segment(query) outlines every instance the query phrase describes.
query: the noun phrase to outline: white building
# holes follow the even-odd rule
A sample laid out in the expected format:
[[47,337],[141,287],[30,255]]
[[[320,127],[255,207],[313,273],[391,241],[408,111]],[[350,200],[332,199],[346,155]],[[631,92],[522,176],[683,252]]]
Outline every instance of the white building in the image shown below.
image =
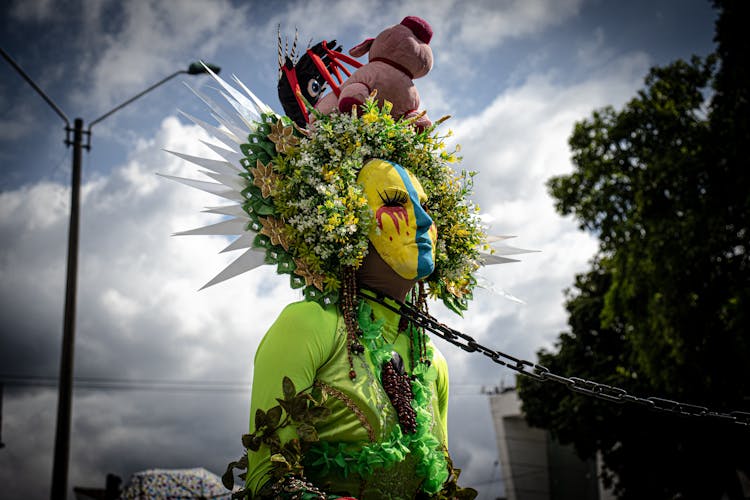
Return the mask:
[[489,396],[491,409],[496,433],[497,444],[506,493],[507,500],[615,500],[610,491],[604,489],[598,480],[596,460],[583,461],[576,456],[572,446],[563,446],[551,438],[548,432],[542,429],[532,428],[527,425],[521,412],[521,404],[515,389],[511,388],[497,391]]

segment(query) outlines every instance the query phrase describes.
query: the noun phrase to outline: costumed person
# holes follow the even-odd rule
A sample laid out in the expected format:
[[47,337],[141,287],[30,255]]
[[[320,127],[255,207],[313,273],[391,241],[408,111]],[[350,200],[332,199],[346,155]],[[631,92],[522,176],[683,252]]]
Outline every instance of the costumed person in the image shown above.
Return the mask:
[[[235,495],[256,498],[329,498],[352,497],[360,499],[474,498],[476,491],[456,485],[459,472],[449,459],[447,430],[448,372],[445,360],[422,328],[400,312],[404,302],[426,314],[428,295],[459,314],[466,309],[476,283],[475,273],[480,265],[511,261],[488,252],[487,238],[478,216],[478,209],[469,199],[473,174],[453,171],[456,151],[448,151],[434,124],[422,129],[411,120],[394,117],[391,101],[378,102],[379,88],[369,94],[355,112],[322,114],[300,99],[316,122],[305,129],[289,117],[276,114],[235,78],[244,94],[214,74],[234,112],[226,112],[208,97],[196,92],[213,109],[219,128],[191,118],[227,146],[209,145],[224,160],[211,160],[174,153],[207,169],[217,183],[172,178],[240,203],[208,210],[231,217],[217,224],[177,234],[239,234],[226,250],[246,249],[241,256],[205,286],[212,285],[266,263],[289,277],[290,286],[303,291],[304,299],[285,308],[261,341],[255,356],[249,433],[241,439],[248,453],[230,465],[223,479],[231,489],[234,469],[240,469],[246,486]],[[320,70],[329,69],[335,58],[329,58]]]

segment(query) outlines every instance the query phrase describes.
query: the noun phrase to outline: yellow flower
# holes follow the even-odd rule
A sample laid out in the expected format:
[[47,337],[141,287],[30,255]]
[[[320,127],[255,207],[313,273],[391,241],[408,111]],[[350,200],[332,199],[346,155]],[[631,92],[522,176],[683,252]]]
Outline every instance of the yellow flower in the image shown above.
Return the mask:
[[461,298],[466,294],[470,292],[466,285],[466,282],[462,281],[463,282],[454,282],[450,281],[446,283],[446,288],[450,293],[459,298]]
[[361,119],[365,124],[369,124],[377,121],[378,119],[378,115],[377,113],[372,111],[368,111],[366,114],[362,115]]
[[323,167],[322,172],[323,177],[326,182],[331,182],[336,174],[335,170],[327,167]]
[[337,213],[335,213],[330,216],[327,223],[335,227],[339,225],[341,221],[340,215]]
[[358,222],[358,218],[352,213],[347,213],[344,219],[344,225],[352,225],[352,224],[356,225]]

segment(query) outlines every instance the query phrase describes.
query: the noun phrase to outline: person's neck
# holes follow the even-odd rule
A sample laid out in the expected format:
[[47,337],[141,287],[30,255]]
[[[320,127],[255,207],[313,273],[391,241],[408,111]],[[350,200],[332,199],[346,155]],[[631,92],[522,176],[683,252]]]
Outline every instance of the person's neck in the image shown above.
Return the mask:
[[368,253],[362,264],[357,270],[356,274],[358,285],[383,294],[400,302],[404,302],[408,293],[418,281],[405,279],[398,275],[380,256],[370,243]]

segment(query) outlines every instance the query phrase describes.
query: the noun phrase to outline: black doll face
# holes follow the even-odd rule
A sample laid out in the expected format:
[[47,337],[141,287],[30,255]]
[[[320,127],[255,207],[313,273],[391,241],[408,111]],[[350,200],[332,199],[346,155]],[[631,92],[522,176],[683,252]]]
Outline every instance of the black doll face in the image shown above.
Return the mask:
[[[290,56],[287,56],[281,69],[281,75],[277,87],[279,98],[286,115],[293,119],[298,126],[303,127],[307,125],[304,115],[295,94],[296,82],[305,100],[313,106],[316,104],[326,89],[326,81],[307,50],[305,51],[295,64]],[[330,71],[331,62],[322,41],[308,50],[320,57],[326,68]],[[325,44],[333,50],[338,51],[342,48],[336,46],[336,40]]]

